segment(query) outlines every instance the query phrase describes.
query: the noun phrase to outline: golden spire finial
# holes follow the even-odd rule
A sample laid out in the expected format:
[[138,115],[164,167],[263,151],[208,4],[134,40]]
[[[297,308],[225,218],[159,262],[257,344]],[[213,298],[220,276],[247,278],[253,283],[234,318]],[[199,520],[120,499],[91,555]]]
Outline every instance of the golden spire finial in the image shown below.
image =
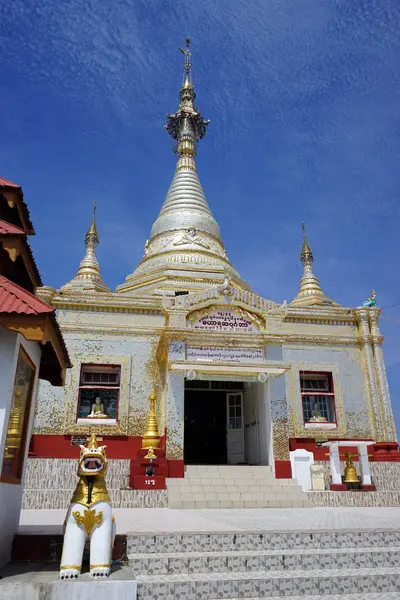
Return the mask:
[[186,39],[186,48],[184,49],[180,47],[180,51],[184,54],[185,58],[184,67],[184,80],[183,87],[187,87],[187,86],[192,84],[190,84],[190,77],[191,65],[190,56],[191,58],[190,45],[191,41],[189,36],[187,36]]
[[185,48],[180,47],[179,50],[185,55],[184,70],[184,80],[179,93],[180,102],[177,113],[167,114],[167,122],[165,128],[172,138],[177,141],[177,150],[179,157],[177,168],[178,171],[183,168],[196,170],[194,158],[196,154],[196,145],[198,140],[203,138],[206,132],[206,128],[210,121],[203,119],[199,111],[195,108],[194,103],[196,95],[191,79],[191,58],[190,46],[191,40],[187,36]]
[[333,302],[330,298],[326,297],[321,288],[318,277],[313,273],[312,264],[314,261],[314,257],[311,249],[308,243],[304,222],[302,222],[303,242],[300,259],[304,266],[304,271],[301,279],[299,292],[291,303],[292,305],[299,306],[326,305],[337,305],[337,303]]
[[300,258],[304,265],[304,266],[308,265],[311,267],[312,262],[314,262],[314,258],[306,236],[305,224],[306,223],[302,222],[303,240],[302,250],[301,251]]
[[99,237],[95,219],[97,204],[96,206],[96,202],[94,199],[93,208],[93,212],[91,224],[85,236],[85,244],[87,247],[92,244],[93,248],[99,244]]
[[93,211],[91,223],[85,235],[84,241],[86,249],[85,255],[80,264],[77,273],[73,279],[61,288],[63,290],[72,290],[79,291],[82,289],[90,289],[101,292],[109,292],[109,289],[102,281],[100,270],[95,251],[96,247],[99,243],[99,236],[96,224],[96,201],[93,202]]

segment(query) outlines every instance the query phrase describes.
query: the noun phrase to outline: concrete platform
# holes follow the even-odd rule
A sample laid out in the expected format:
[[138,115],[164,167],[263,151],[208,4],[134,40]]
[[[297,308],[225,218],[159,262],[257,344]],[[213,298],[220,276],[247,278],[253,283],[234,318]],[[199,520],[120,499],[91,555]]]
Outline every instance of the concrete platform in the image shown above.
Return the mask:
[[[118,534],[141,533],[205,532],[232,531],[320,531],[333,530],[360,531],[395,530],[400,528],[400,507],[391,508],[340,507],[328,508],[313,507],[315,508],[285,509],[213,509],[185,510],[162,508],[114,509]],[[25,534],[56,533],[61,534],[66,511],[59,509],[43,509],[39,510],[22,510],[19,531]]]
[[120,567],[114,568],[109,578],[105,580],[95,580],[91,578],[88,572],[82,574],[78,581],[59,581],[58,566],[31,563],[27,564],[8,565],[0,571],[1,578],[0,583],[0,600],[94,600],[135,600],[137,593],[137,585],[131,569],[127,567]]

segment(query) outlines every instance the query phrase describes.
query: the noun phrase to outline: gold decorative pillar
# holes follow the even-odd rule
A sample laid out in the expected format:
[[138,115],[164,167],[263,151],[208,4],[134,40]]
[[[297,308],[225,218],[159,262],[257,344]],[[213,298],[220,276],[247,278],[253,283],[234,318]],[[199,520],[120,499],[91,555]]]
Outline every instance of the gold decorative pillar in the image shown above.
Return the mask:
[[160,435],[159,437],[157,422],[155,410],[155,406],[156,394],[154,389],[149,397],[150,403],[150,410],[145,431],[143,436],[142,443],[142,449],[155,448],[160,448]]
[[371,431],[373,438],[377,441],[384,441],[385,435],[382,429],[382,421],[380,411],[380,405],[376,378],[374,358],[372,346],[372,337],[370,332],[369,319],[369,308],[361,308],[356,310],[356,315],[359,322],[359,336],[366,368],[367,382],[367,387],[369,395]]
[[377,384],[380,397],[382,421],[382,428],[385,438],[383,441],[396,441],[396,434],[387,379],[382,346],[383,337],[380,333],[378,321],[380,312],[378,308],[370,308],[371,333],[376,369]]

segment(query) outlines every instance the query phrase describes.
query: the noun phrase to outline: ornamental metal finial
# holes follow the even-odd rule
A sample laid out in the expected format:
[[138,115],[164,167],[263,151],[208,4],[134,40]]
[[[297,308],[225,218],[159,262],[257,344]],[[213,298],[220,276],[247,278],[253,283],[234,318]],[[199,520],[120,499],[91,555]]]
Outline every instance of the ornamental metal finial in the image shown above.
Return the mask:
[[190,49],[190,45],[191,41],[189,36],[187,36],[186,39],[186,47],[184,50],[181,46],[179,49],[185,56],[184,70],[186,75],[189,75],[191,67],[191,63],[190,58],[191,54]]
[[304,266],[311,266],[311,265],[314,260],[314,258],[306,236],[305,224],[306,223],[302,222],[303,240],[303,244],[300,256],[300,259]]
[[91,247],[93,250],[95,246],[99,244],[99,237],[95,218],[97,205],[94,199],[93,208],[93,212],[91,224],[85,236],[85,243],[86,247]]
[[191,66],[190,38],[186,37],[186,48],[178,48],[185,55],[184,72],[184,80],[179,93],[180,100],[178,109],[176,113],[167,115],[167,122],[165,128],[172,138],[177,141],[177,152],[180,157],[187,157],[179,162],[176,169],[186,167],[195,169],[194,157],[196,153],[196,144],[198,140],[203,138],[206,132],[206,128],[209,123],[209,120],[204,120],[194,104],[196,96],[195,90],[190,78]]

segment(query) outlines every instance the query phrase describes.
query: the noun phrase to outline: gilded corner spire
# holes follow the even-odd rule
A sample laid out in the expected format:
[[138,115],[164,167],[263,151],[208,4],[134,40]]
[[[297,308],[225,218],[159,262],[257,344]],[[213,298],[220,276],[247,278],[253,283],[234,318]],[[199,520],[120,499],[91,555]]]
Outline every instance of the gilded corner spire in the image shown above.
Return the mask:
[[304,266],[309,266],[310,268],[313,262],[314,262],[314,258],[306,236],[305,224],[306,223],[302,222],[303,240],[302,251],[301,249],[300,259]]
[[96,201],[94,201],[92,218],[90,226],[85,235],[84,241],[86,250],[85,255],[80,264],[77,273],[73,279],[62,287],[61,290],[66,291],[86,291],[109,292],[111,291],[102,281],[99,265],[96,255],[95,249],[99,243],[99,236],[96,223]]
[[321,288],[318,277],[313,273],[312,265],[314,261],[314,257],[306,235],[305,223],[302,221],[303,241],[300,255],[300,259],[304,267],[303,275],[300,282],[300,289],[296,297],[292,300],[291,305],[304,307],[316,305],[323,305],[332,306],[337,304],[329,298],[325,296]]
[[96,207],[97,209],[96,201],[94,201],[93,206],[93,212],[91,224],[85,236],[85,244],[86,248],[92,247],[91,248],[93,251],[99,243],[99,236],[96,224],[96,218],[95,220],[96,212]]

